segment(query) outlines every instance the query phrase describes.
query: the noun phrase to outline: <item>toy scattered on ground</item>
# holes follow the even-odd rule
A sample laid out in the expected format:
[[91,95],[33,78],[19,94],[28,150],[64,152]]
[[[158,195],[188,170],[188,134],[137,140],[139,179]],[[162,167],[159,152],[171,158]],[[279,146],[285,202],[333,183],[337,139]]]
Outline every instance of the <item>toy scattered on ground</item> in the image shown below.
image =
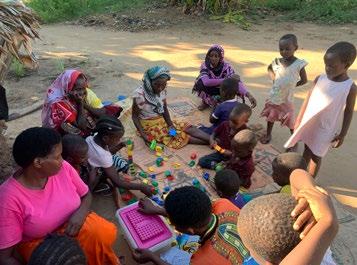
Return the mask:
[[204,192],[206,192],[206,188],[202,185],[201,184],[197,178],[194,178],[192,181],[192,185],[195,187],[200,189]]
[[152,140],[150,144],[150,148],[153,152],[154,151],[157,145],[157,144],[156,140]]
[[196,163],[194,160],[191,160],[188,164],[190,167],[194,167]]
[[155,172],[154,167],[150,166],[149,168],[148,166],[148,171],[150,172],[154,172],[154,170]]
[[139,176],[143,178],[147,178],[148,176],[148,174],[146,172],[142,171],[139,173]]
[[152,200],[157,204],[162,207],[163,205],[164,207],[164,202],[160,197],[155,195],[156,196],[152,196],[151,199]]
[[127,97],[123,95],[118,95],[117,99],[119,100],[117,101],[121,101],[126,99]]
[[162,157],[158,157],[156,160],[156,166],[159,167],[163,166],[164,163],[162,162],[164,161]]
[[174,163],[171,165],[175,168],[173,169],[178,169],[182,166],[181,165],[180,163]]
[[210,176],[208,172],[206,172],[203,174],[203,178],[207,181],[209,181]]
[[192,159],[190,160],[195,160],[197,157],[197,153],[193,152],[195,153],[192,153],[190,157]]
[[178,134],[177,133],[176,129],[172,128],[170,128],[169,131],[169,136],[174,137]]
[[132,176],[136,175],[137,172],[136,171],[135,166],[133,162],[133,141],[129,139],[128,139],[126,143],[127,151],[128,160],[129,168],[129,174]]
[[163,148],[161,146],[157,145],[156,145],[155,149],[156,153],[156,156],[161,157],[163,152]]
[[219,145],[215,144],[213,147],[216,151],[222,154],[225,152],[225,149],[221,148]]
[[170,181],[174,181],[174,177],[171,173],[171,171],[167,170],[166,170],[164,174],[167,180]]
[[129,205],[134,203],[137,202],[137,198],[129,191],[125,189],[121,188],[119,188],[119,193],[123,202],[127,203]]
[[175,236],[169,225],[166,222],[164,218],[157,215],[147,215],[143,214],[138,211],[139,205],[138,203],[128,206],[124,207],[118,210],[116,214],[120,227],[131,248],[134,249],[140,248],[141,249],[148,249],[155,252],[163,249],[167,247],[171,246],[175,239]]

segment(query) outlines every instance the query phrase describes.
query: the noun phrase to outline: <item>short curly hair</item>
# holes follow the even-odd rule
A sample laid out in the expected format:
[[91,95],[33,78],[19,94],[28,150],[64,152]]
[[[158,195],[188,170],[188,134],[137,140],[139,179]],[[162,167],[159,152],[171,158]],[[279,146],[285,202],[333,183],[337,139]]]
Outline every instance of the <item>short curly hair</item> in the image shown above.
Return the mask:
[[224,169],[218,172],[217,172],[214,178],[214,181],[217,191],[220,191],[222,193],[222,197],[227,198],[231,198],[235,196],[238,193],[241,183],[239,176],[234,170],[228,169]]
[[80,137],[82,136],[72,134],[68,134],[62,137],[62,148],[63,146],[62,155],[63,159],[70,158],[68,157],[73,157],[74,154],[78,152],[78,150],[85,150],[82,148],[88,148],[88,145],[84,138]]
[[33,252],[30,258],[28,265],[83,265],[87,264],[85,255],[78,242],[74,239],[64,235],[50,234]]
[[276,264],[280,263],[292,250],[300,241],[299,232],[295,231],[293,228],[294,219],[291,217],[291,213],[297,203],[294,198],[285,194],[272,194],[268,195],[262,196],[251,201],[243,207],[238,218],[238,231],[244,243],[248,245],[248,247],[267,261]]
[[326,54],[330,53],[337,54],[341,61],[341,62],[345,63],[349,65],[352,65],[356,58],[356,53],[357,55],[356,48],[352,43],[341,41],[343,42],[338,42],[333,45],[327,49]]
[[61,143],[61,137],[59,133],[53,129],[40,127],[34,127],[25,130],[17,136],[13,145],[13,156],[15,161],[20,167],[25,168],[31,165],[34,160],[39,157],[45,157],[50,154],[54,147],[56,145]]
[[279,41],[290,41],[296,46],[298,46],[298,43],[296,35],[292,34],[286,34],[282,36]]
[[301,169],[306,170],[307,168],[307,164],[305,160],[301,154],[293,152],[289,152],[287,153],[283,153],[276,156],[272,162],[272,166],[273,172],[272,176],[275,182],[281,186],[289,185],[290,181],[289,180],[291,173],[296,169]]
[[177,227],[185,229],[190,228],[194,228],[198,229],[204,227],[209,223],[212,210],[211,202],[207,194],[199,189],[195,187],[191,186],[184,186],[171,191],[168,195],[165,200],[165,209],[170,220],[172,224]]

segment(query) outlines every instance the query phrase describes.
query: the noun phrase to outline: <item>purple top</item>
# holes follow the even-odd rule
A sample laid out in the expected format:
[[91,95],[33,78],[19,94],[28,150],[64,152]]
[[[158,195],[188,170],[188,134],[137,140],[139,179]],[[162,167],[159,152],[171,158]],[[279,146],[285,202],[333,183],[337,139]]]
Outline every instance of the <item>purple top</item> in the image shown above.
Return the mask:
[[238,102],[236,99],[231,99],[233,100],[228,100],[223,102],[217,106],[212,114],[213,118],[214,118],[217,120],[215,124],[213,125],[216,127],[222,123],[224,121],[225,121],[229,120],[229,116],[234,107],[236,106]]
[[236,206],[240,209],[242,209],[244,207],[245,203],[245,202],[242,195],[238,192],[235,197],[230,198],[230,201]]
[[[197,79],[202,81],[203,85],[209,87],[217,87],[222,83],[224,79],[228,78],[235,74],[234,70],[229,63],[224,61],[224,48],[219,45],[213,45],[208,51],[206,55],[205,62],[203,62],[200,68],[200,74]],[[218,66],[214,68],[210,65],[209,55],[212,50],[217,50],[220,54],[220,61]],[[244,96],[247,92],[246,88],[242,81],[240,81],[237,88],[239,93]]]

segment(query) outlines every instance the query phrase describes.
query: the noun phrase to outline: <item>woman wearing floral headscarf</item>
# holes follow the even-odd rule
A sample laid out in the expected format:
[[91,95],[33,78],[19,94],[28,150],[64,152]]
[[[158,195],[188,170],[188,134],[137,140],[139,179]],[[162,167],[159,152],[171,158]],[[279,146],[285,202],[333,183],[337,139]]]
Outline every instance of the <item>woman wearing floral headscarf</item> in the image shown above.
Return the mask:
[[202,100],[202,104],[199,106],[199,110],[203,110],[209,107],[215,107],[220,101],[220,86],[224,79],[232,77],[237,78],[239,81],[237,91],[238,96],[242,97],[244,103],[244,98],[247,97],[251,104],[252,109],[256,106],[256,101],[254,97],[248,92],[244,84],[240,79],[239,75],[235,74],[234,70],[229,63],[224,61],[224,49],[219,45],[213,45],[208,51],[206,55],[205,60],[202,64],[200,69],[200,73],[196,80],[195,84],[193,88],[193,92],[197,94]]
[[[185,122],[178,122],[172,121],[167,107],[166,98],[167,93],[166,89],[167,83],[171,77],[168,69],[164,67],[156,66],[146,71],[143,78],[143,84],[134,91],[132,111],[132,119],[139,133],[145,142],[149,143],[153,140],[164,144],[169,147],[177,149],[181,148],[189,143],[194,144],[208,144],[209,139],[209,135],[192,126]],[[175,129],[177,134],[174,137],[169,135],[169,129]]]
[[88,87],[87,77],[81,72],[77,70],[72,69],[64,71],[61,75],[59,75],[56,79],[49,87],[47,93],[42,111],[42,126],[52,128],[63,134],[69,133],[78,134],[84,137],[88,136],[95,127],[95,120],[101,116],[106,115],[114,116],[118,117],[123,108],[113,105],[106,106],[104,107],[100,100]]

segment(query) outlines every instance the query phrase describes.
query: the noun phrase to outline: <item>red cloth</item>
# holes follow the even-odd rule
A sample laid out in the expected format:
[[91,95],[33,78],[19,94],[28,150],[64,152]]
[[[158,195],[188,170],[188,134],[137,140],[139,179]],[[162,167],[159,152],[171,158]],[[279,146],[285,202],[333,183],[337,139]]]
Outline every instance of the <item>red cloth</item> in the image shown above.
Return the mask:
[[230,128],[229,121],[225,121],[221,123],[214,131],[218,145],[222,148],[224,149],[231,150],[231,141],[235,135],[237,133],[242,130],[247,128],[246,124],[245,126],[244,124],[239,130],[235,132]]
[[252,155],[249,156],[245,158],[232,158],[232,159],[228,161],[226,169],[227,168],[233,170],[237,173],[239,177],[242,182],[242,186],[245,188],[249,188],[251,184],[251,177],[254,171],[255,171],[255,167]]

